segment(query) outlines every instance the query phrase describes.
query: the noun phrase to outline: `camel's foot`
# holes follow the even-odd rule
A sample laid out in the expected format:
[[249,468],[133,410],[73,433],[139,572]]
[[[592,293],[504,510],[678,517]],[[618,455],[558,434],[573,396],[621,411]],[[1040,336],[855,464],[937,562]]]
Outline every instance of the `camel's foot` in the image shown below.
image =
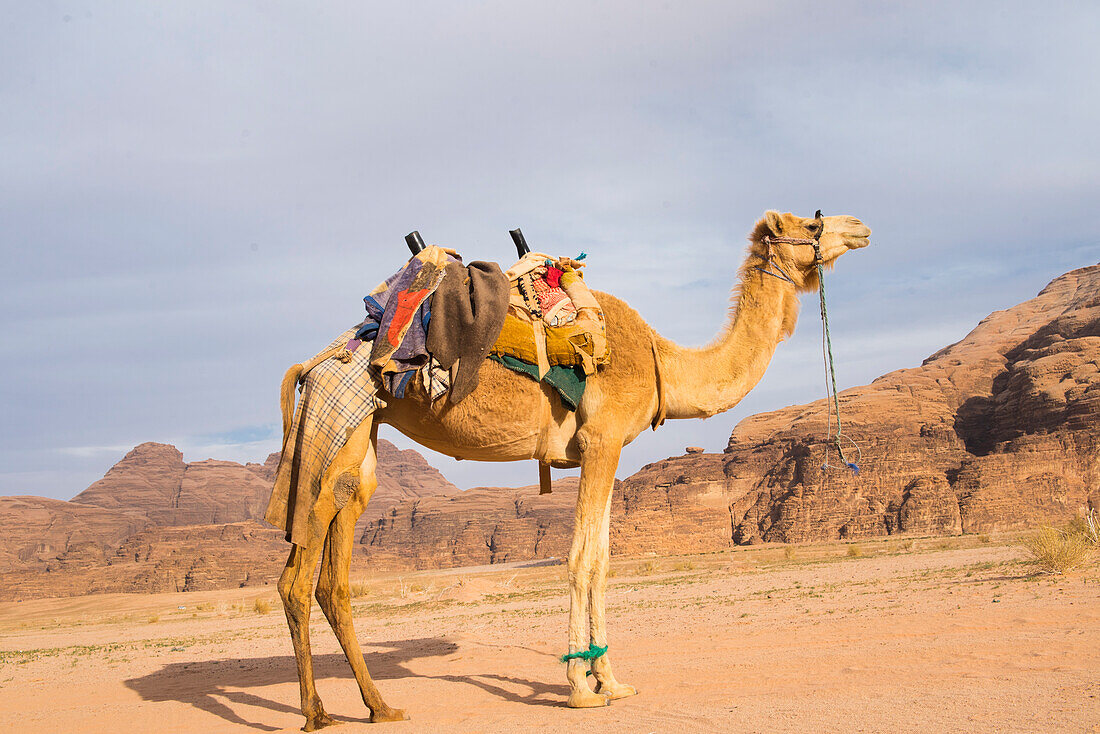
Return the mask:
[[408,720],[409,718],[405,711],[400,709],[393,709],[387,708],[371,712],[370,722],[375,723],[401,721]]
[[602,707],[610,705],[611,698],[607,695],[595,693],[586,687],[572,690],[567,701],[567,706],[573,708],[581,708]]
[[317,713],[312,715],[307,715],[305,724],[302,728],[303,731],[309,732],[340,723],[340,722],[332,717],[322,710]]
[[615,680],[607,684],[598,684],[596,690],[597,694],[604,695],[613,700],[637,695],[638,691],[632,686],[620,683]]

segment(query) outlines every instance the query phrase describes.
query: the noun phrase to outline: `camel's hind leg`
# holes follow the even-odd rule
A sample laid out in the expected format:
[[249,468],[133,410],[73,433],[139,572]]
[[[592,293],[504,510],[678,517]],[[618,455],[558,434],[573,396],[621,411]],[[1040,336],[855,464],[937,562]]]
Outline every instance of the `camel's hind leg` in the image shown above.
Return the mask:
[[353,547],[355,525],[377,486],[375,469],[377,462],[375,445],[378,425],[369,425],[369,418],[353,435],[351,439],[334,461],[330,471],[337,482],[355,482],[356,491],[331,522],[326,539],[316,593],[317,600],[338,639],[358,682],[364,703],[371,710],[371,722],[402,720],[406,718],[404,711],[390,708],[383,700],[368,671],[354,629],[350,604],[349,573]]
[[308,547],[294,545],[278,584],[279,591],[282,598],[290,630],[299,676],[302,712],[306,718],[305,731],[312,731],[336,722],[325,712],[315,687],[309,633],[309,623],[313,572],[321,552],[321,542],[319,538],[314,546]]

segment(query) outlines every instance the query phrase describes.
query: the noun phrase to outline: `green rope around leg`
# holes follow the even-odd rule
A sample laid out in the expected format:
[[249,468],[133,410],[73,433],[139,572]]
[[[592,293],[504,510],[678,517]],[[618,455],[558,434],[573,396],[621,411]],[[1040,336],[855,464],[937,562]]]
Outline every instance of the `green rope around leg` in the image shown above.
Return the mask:
[[600,647],[591,642],[589,648],[586,650],[564,654],[560,659],[561,662],[566,663],[570,660],[577,659],[588,661],[596,659],[605,655],[608,650],[608,646]]

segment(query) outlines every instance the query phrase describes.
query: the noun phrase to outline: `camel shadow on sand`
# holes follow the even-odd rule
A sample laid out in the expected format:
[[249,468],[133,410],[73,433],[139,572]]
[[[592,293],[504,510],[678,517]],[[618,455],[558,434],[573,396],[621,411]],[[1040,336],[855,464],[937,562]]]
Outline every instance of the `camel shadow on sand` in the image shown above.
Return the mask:
[[[296,689],[293,703],[272,700],[243,689],[297,682],[296,662],[293,655],[278,655],[269,657],[235,658],[170,663],[153,673],[124,681],[125,685],[147,701],[176,701],[191,705],[232,723],[266,731],[278,731],[279,727],[247,720],[235,711],[230,704],[248,705],[277,712],[300,715]],[[567,686],[493,674],[424,676],[410,671],[404,665],[413,660],[450,655],[458,651],[457,643],[438,637],[376,643],[372,647],[389,647],[389,651],[364,653],[364,658],[374,680],[387,680],[416,677],[474,685],[505,700],[534,705],[560,706],[568,693]],[[350,685],[355,685],[351,669],[342,653],[313,655],[316,679],[329,678],[347,679]],[[336,715],[341,721],[368,723],[366,708],[362,718]],[[522,695],[509,689],[516,686],[528,689],[529,693]]]

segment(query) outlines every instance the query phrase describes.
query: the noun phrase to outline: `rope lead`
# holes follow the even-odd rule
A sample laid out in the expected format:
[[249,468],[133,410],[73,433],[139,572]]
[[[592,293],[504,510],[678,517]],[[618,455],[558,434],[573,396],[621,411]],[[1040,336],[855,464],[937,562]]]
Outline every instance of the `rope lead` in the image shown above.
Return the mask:
[[[857,451],[857,460],[861,459],[861,451],[858,445],[849,437],[844,434],[841,423],[834,364],[827,312],[827,306],[823,273],[823,262],[819,242],[815,239],[814,245],[815,253],[815,262],[819,279],[819,291],[820,313],[823,326],[822,337],[823,359],[825,366],[827,409],[827,437],[831,437],[841,462],[858,476],[860,470],[858,464],[847,459],[841,442],[842,438],[848,441]],[[836,416],[836,434],[832,433],[832,416],[835,409]],[[832,469],[827,456],[823,467]]]

